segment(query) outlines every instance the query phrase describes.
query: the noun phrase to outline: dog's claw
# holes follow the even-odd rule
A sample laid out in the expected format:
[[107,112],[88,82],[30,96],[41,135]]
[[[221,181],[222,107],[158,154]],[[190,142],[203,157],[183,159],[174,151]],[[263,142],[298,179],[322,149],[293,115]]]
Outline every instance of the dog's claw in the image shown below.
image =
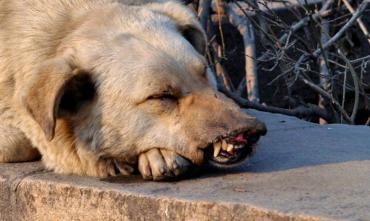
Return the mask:
[[143,178],[143,179],[148,180],[153,180],[151,170],[148,159],[147,158],[146,154],[141,154],[139,157],[138,168]]
[[188,170],[190,163],[185,159],[174,152],[169,150],[159,149],[152,149],[147,152],[140,155],[139,158],[139,170],[143,178],[147,180],[153,180],[158,181],[167,179],[182,175],[182,174]]
[[128,176],[126,175],[131,175],[134,171],[134,169],[130,166],[127,164],[126,163],[115,160],[114,159],[114,163],[117,169],[119,170],[120,174],[124,175]]

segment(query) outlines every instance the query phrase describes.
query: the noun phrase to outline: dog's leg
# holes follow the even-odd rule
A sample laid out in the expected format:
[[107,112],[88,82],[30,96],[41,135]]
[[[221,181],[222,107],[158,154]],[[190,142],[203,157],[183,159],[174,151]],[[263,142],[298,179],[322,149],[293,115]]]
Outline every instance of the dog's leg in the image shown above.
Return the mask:
[[28,139],[24,135],[21,131],[11,126],[0,125],[0,163],[5,163],[20,162],[31,161],[39,158],[40,155],[37,149],[33,148]]
[[[12,122],[22,129],[19,130],[14,127],[0,126],[0,162],[15,162],[31,160],[39,157],[38,152],[34,149],[30,148],[32,142],[42,156],[42,160],[46,168],[61,174],[72,174],[99,177],[103,178],[110,176],[115,176],[119,172],[126,175],[133,171],[128,166],[110,159],[103,159],[98,156],[88,149],[83,147],[85,144],[80,144],[75,140],[68,122],[60,120],[56,129],[58,136],[55,136],[53,140],[49,141],[46,139],[44,134],[40,132],[39,126],[32,121],[29,117],[24,117]],[[23,135],[27,133],[27,138]],[[29,143],[28,139],[32,141]],[[2,118],[0,117],[0,123]]]
[[163,180],[168,178],[180,176],[189,169],[190,163],[185,159],[174,152],[169,150],[161,149],[153,149],[144,153],[139,156],[139,170],[142,175],[144,179]]

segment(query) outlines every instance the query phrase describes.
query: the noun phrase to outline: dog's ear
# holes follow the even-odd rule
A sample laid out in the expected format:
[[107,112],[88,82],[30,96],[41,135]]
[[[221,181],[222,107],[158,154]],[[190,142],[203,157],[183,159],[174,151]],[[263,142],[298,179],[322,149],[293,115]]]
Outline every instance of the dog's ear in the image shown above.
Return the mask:
[[207,43],[207,38],[204,30],[201,26],[197,18],[192,10],[186,6],[181,4],[174,1],[168,1],[163,3],[156,3],[150,4],[151,9],[165,15],[173,20],[176,24],[179,31],[193,46],[200,54],[205,55],[206,51]]
[[182,34],[193,46],[200,54],[205,55],[206,51],[206,36],[200,27],[198,27],[195,25],[183,25],[185,26],[180,26],[179,29]]
[[25,95],[23,98],[23,104],[36,122],[40,125],[48,140],[53,139],[55,131],[56,118],[70,115],[76,113],[83,103],[93,98],[95,91],[93,83],[88,73],[80,71],[72,65],[65,59],[61,58],[56,58],[44,62],[38,70],[34,73],[33,77],[25,91]]

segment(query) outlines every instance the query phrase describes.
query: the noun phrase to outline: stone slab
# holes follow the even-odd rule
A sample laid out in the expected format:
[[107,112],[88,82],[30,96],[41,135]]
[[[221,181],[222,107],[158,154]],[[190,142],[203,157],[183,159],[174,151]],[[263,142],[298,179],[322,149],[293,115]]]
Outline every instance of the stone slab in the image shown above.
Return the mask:
[[267,123],[269,132],[261,141],[256,154],[252,159],[240,167],[221,171],[204,167],[198,175],[189,179],[175,182],[143,182],[139,176],[110,178],[101,180],[93,178],[59,175],[43,170],[40,163],[8,164],[0,164],[0,220],[136,220],[300,220],[370,220],[370,127],[339,125],[331,125],[321,126],[278,114],[272,114],[255,111],[249,111]]

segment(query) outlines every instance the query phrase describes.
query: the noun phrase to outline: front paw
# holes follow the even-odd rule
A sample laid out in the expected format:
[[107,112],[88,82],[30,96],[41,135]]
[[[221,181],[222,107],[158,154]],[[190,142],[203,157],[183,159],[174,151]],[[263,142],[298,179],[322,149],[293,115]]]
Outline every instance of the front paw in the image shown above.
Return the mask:
[[153,180],[158,181],[172,178],[177,177],[185,173],[190,168],[190,163],[185,159],[174,152],[169,150],[161,149],[153,149],[139,155],[139,159],[138,168],[143,178],[147,180]]

